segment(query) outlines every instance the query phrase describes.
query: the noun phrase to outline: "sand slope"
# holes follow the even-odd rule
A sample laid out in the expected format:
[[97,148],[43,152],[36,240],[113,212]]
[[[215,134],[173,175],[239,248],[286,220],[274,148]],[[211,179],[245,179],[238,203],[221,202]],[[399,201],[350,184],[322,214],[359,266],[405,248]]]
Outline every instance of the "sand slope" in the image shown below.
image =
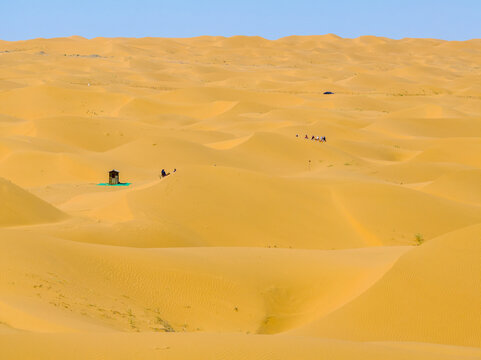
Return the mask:
[[46,202],[38,198],[10,182],[0,178],[0,196],[2,200],[2,205],[0,211],[0,227],[18,225],[27,225],[39,223],[55,222],[66,218],[66,215],[61,212],[57,209]]
[[481,316],[481,264],[479,260],[481,253],[481,225],[476,225],[441,236],[418,248],[412,250],[398,260],[392,269],[387,272],[382,279],[351,303],[324,318],[317,321],[300,331],[311,335],[315,333],[319,336],[338,338],[353,338],[357,340],[396,340],[451,344],[481,347],[479,320]]
[[[331,34],[322,36],[293,36],[273,41],[257,37],[202,37],[189,39],[63,38],[0,43],[0,359],[152,359],[160,357],[168,359],[480,359],[481,233],[481,41],[450,42],[432,39],[342,38]],[[98,187],[112,168],[117,168],[126,187]],[[327,143],[311,140],[311,136],[327,136]],[[162,168],[171,173],[167,178],[158,177]]]

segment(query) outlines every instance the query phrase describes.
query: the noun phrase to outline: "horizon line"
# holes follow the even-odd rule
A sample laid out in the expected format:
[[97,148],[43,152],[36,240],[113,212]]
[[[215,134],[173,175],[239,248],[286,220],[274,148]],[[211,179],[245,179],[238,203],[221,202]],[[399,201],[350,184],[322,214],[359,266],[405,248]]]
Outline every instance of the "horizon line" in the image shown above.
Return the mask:
[[432,40],[448,42],[466,42],[476,40],[481,40],[481,38],[473,38],[462,40],[449,40],[440,38],[422,37],[414,37],[392,38],[386,36],[370,35],[362,35],[355,37],[343,37],[333,33],[329,33],[325,34],[299,35],[295,34],[283,36],[276,38],[268,38],[258,35],[243,35],[241,34],[228,36],[222,35],[201,35],[177,37],[155,36],[113,36],[115,37],[103,36],[87,37],[80,35],[73,35],[53,37],[42,37],[14,40],[10,40],[0,39],[0,41],[7,42],[17,42],[39,40],[70,39],[78,38],[82,40],[107,39],[192,39],[209,37],[207,38],[222,38],[226,39],[239,37],[258,38],[268,41],[275,41],[293,37],[333,37],[342,40],[354,40],[367,37],[374,38],[385,39],[394,41],[411,40]]

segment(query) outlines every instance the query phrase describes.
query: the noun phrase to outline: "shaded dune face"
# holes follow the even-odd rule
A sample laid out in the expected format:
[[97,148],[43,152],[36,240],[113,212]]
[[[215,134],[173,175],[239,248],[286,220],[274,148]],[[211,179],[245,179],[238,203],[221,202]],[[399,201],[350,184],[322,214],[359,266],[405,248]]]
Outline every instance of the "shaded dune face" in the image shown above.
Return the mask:
[[[327,36],[289,37],[273,41],[257,37],[202,37],[189,39],[63,38],[0,43],[0,358],[79,359],[99,357],[108,359],[195,358],[218,359],[480,359],[481,277],[480,261],[481,186],[481,41],[449,42],[430,39],[393,40],[368,36],[352,39]],[[118,187],[96,186],[108,181],[108,170],[119,169],[121,181],[132,185]],[[310,139],[325,136],[326,143]],[[159,177],[163,168],[171,175]]]

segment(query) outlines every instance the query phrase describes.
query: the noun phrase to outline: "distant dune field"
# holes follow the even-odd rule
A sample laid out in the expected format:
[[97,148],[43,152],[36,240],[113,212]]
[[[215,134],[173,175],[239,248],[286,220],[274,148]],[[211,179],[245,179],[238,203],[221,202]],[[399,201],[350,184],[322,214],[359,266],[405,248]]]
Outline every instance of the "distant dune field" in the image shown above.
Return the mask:
[[[481,360],[481,40],[456,42],[428,39],[394,40],[369,36],[351,39],[327,35],[303,37],[294,36],[271,41],[258,37],[202,37],[186,39],[62,38],[0,43],[0,359],[388,359]],[[120,170],[120,180],[131,186],[104,187],[110,169]],[[162,168],[171,175],[160,178]]]

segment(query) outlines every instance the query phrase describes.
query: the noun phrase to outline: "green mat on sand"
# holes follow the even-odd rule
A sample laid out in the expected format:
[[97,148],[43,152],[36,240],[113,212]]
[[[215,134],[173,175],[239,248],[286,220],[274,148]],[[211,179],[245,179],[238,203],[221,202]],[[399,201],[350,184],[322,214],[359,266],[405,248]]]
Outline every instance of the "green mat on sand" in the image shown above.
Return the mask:
[[128,186],[132,184],[130,183],[121,183],[113,185],[112,185],[108,183],[100,183],[96,185],[103,186]]

